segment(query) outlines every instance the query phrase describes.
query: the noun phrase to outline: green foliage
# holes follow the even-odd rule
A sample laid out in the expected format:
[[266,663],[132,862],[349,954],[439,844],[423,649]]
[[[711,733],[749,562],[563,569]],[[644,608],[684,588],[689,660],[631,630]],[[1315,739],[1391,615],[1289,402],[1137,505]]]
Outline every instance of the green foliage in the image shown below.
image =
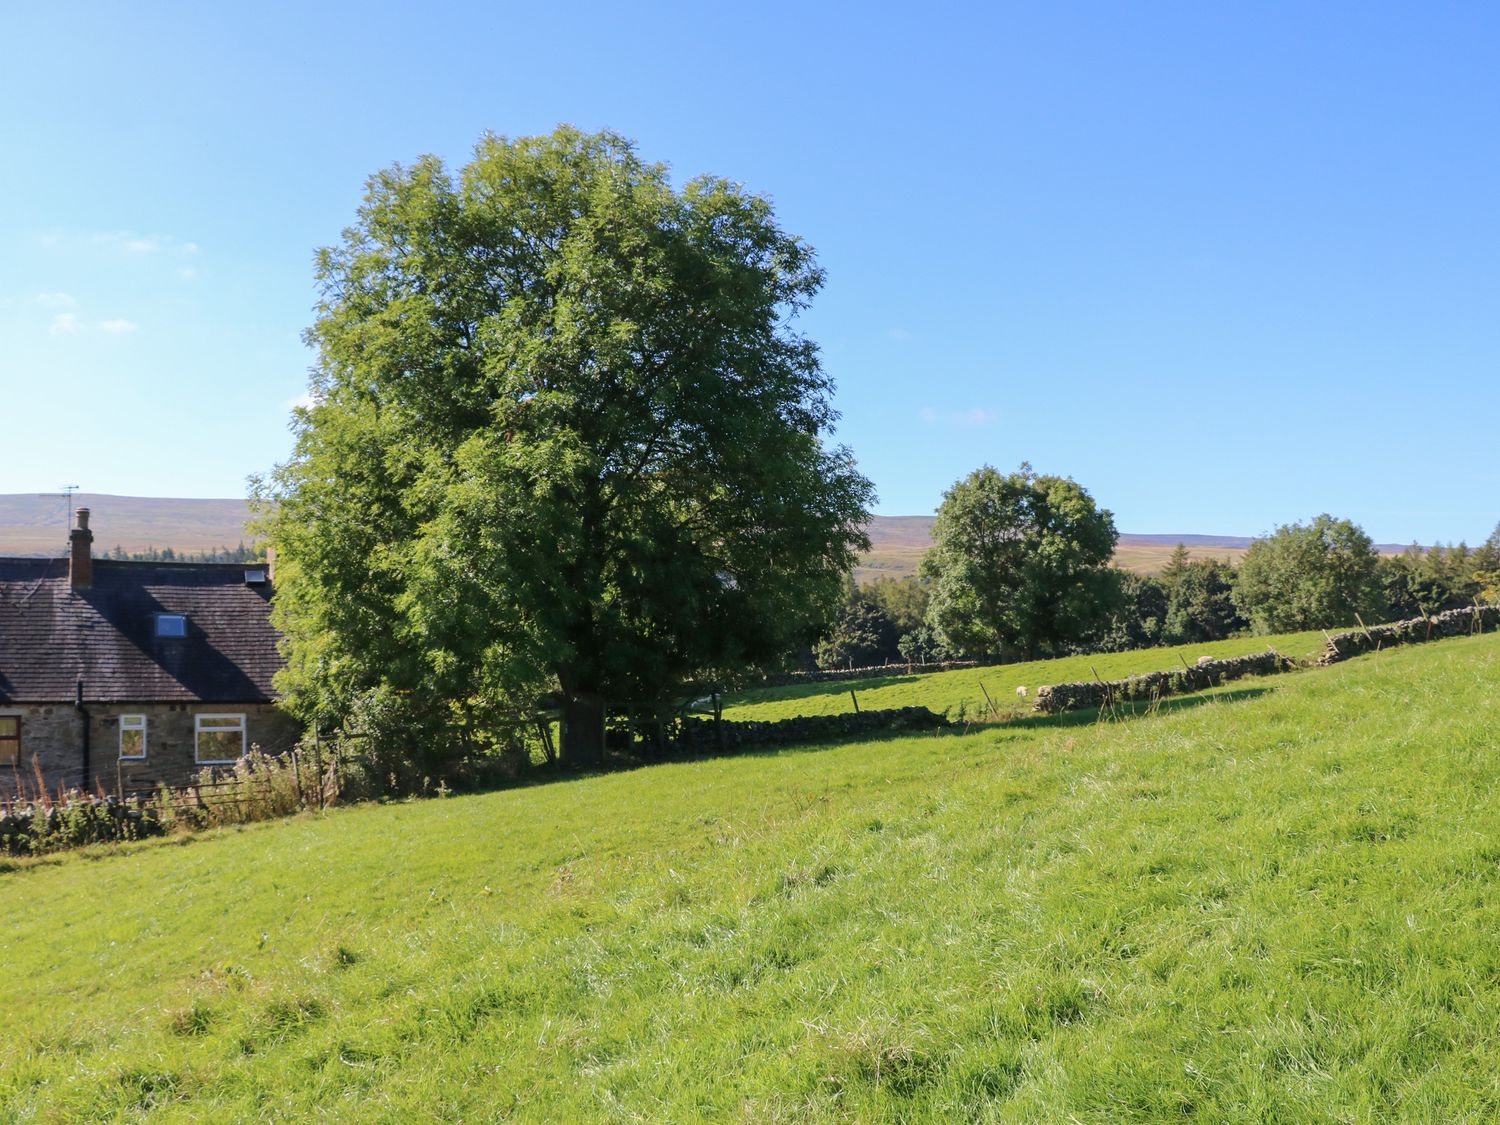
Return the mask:
[[897,649],[898,632],[896,624],[878,602],[850,582],[843,606],[827,634],[814,648],[815,661],[820,669],[828,669],[870,666],[896,660],[900,655]]
[[1159,579],[1112,567],[1118,593],[1112,615],[1106,627],[1089,636],[1077,647],[1085,651],[1116,652],[1159,645],[1164,641],[1168,604],[1166,591]]
[[1490,576],[1486,569],[1494,565],[1485,547],[1473,553],[1462,543],[1455,547],[1438,545],[1426,551],[1414,544],[1399,556],[1381,558],[1376,569],[1386,603],[1387,616],[1396,619],[1435,614],[1471,605],[1480,600]]
[[1024,462],[1017,472],[1004,477],[989,465],[977,470],[945,492],[933,530],[934,545],[922,561],[921,576],[932,585],[927,620],[950,646],[966,654],[997,654],[1012,646],[1030,654],[1084,637],[1108,616],[1119,596],[1116,578],[1108,565],[1118,537],[1110,511],[1098,508],[1087,491],[1070,479],[1038,475]]
[[1476,588],[1476,600],[1485,604],[1500,605],[1500,523],[1495,528],[1485,542],[1475,553],[1473,558],[1474,578]]
[[861,587],[863,594],[880,607],[891,621],[899,634],[905,634],[923,626],[930,597],[927,586],[915,577],[896,578],[882,577]]
[[967,735],[920,736],[677,764],[473,797],[367,806],[105,853],[22,861],[0,877],[7,946],[0,973],[8,1030],[0,1045],[0,1119],[8,1121],[682,1121],[887,1122],[1020,1121],[1484,1121],[1494,1118],[1500,1007],[1500,792],[1495,785],[1493,732],[1500,724],[1500,639],[1490,635],[1365,656],[1330,669],[1238,685],[1119,723],[1042,719]]
[[[608,705],[645,713],[661,707],[679,681],[769,663],[810,642],[838,603],[843,578],[867,544],[862,528],[873,491],[845,448],[823,445],[835,416],[816,348],[790,325],[824,280],[809,246],[777,227],[769,202],[726,180],[703,176],[674,191],[663,166],[643,163],[625,139],[562,127],[547,137],[481,139],[472,161],[455,175],[432,157],[374,175],[355,224],[317,259],[322,298],[308,341],[318,349],[311,408],[298,412],[296,452],[257,492],[278,557],[277,623],[286,634],[289,666],[280,683],[292,707],[307,721],[341,722],[362,698],[381,716],[386,749],[443,764],[468,752],[469,733],[557,688],[570,712],[598,722]],[[564,754],[588,760],[601,749],[585,720],[564,730]]]
[[950,648],[940,633],[927,624],[920,624],[899,638],[897,647],[901,661],[917,664],[938,663],[958,659],[960,655]]
[[1168,598],[1163,637],[1172,644],[1221,640],[1249,628],[1250,623],[1240,612],[1233,597],[1238,575],[1233,565],[1215,559],[1200,559],[1169,567],[1160,577]]
[[1310,523],[1282,525],[1269,537],[1255,541],[1241,562],[1232,600],[1241,614],[1250,619],[1257,633],[1354,625],[1357,615],[1374,616],[1384,612],[1384,600],[1377,576],[1377,557],[1370,539],[1359,526],[1323,513]]

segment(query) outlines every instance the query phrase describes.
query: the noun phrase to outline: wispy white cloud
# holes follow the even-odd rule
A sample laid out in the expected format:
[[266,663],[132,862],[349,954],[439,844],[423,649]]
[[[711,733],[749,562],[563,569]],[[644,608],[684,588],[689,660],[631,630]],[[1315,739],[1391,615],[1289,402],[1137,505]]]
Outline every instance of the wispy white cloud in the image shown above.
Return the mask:
[[76,315],[69,313],[61,313],[54,316],[47,331],[52,335],[73,335],[79,331],[79,325]]
[[76,302],[73,296],[64,292],[43,292],[36,294],[34,299],[37,304],[45,308],[60,309],[73,308]]
[[103,333],[117,335],[131,333],[138,331],[139,326],[134,322],[121,318],[103,320],[96,325],[97,330]]
[[96,231],[73,229],[54,229],[38,232],[35,236],[37,243],[44,247],[62,251],[93,248],[121,253],[130,256],[160,256],[183,258],[195,256],[201,251],[197,243],[171,234],[143,233],[131,230]]
[[303,409],[310,409],[319,404],[319,398],[311,391],[306,391],[287,402],[287,407],[294,410]]
[[922,406],[918,412],[919,418],[928,425],[940,425],[978,427],[991,425],[999,421],[1001,416],[999,411],[991,408],[972,408],[964,410],[942,410],[929,406]]

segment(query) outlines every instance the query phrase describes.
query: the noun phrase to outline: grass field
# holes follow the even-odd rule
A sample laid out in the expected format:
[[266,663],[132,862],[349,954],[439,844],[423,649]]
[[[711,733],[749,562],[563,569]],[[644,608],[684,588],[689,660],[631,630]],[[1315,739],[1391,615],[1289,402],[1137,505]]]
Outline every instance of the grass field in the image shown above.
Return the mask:
[[1500,771],[1500,637],[1486,636],[1382,653],[1323,670],[1245,683],[1209,699],[1171,700],[1153,717],[1100,725],[1077,715],[1010,728],[677,764],[481,796],[341,811],[113,853],[70,855],[0,874],[1,959],[0,1120],[684,1121],[1480,1121],[1500,1116]]
[[961,707],[968,717],[978,718],[987,708],[985,692],[1001,712],[1030,711],[1030,702],[1017,697],[1016,688],[1026,686],[1032,694],[1039,685],[1102,679],[1110,680],[1192,664],[1201,654],[1222,658],[1263,652],[1270,648],[1299,659],[1321,648],[1326,640],[1320,631],[1262,637],[1242,637],[1202,644],[1056,659],[918,675],[895,675],[759,689],[725,697],[724,718],[740,721],[768,721],[806,715],[835,714],[853,710],[852,689],[862,710],[920,706],[957,716]]

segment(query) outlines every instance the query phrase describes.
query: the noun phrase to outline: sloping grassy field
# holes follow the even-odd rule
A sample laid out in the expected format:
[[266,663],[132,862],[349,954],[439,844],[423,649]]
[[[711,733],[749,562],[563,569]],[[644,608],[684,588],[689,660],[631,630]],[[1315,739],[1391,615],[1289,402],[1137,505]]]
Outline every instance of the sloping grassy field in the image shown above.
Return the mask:
[[1098,677],[1107,680],[1178,668],[1204,655],[1223,658],[1265,652],[1269,647],[1298,660],[1322,648],[1327,638],[1319,631],[1261,637],[1240,637],[1217,642],[1054,659],[935,673],[884,676],[757,689],[725,697],[724,718],[739,721],[767,721],[807,715],[836,714],[853,710],[852,689],[862,710],[925,706],[937,712],[979,718],[987,709],[986,693],[1001,713],[1030,709],[1030,701],[1015,694],[1020,685],[1032,692],[1040,685],[1087,681]]
[[483,796],[361,808],[96,856],[74,855],[1,873],[0,1120],[643,1121],[1482,1121],[1500,1112],[1500,638],[1489,636],[1415,647],[1164,704],[1155,716],[1099,725],[1074,716],[988,730],[670,765]]

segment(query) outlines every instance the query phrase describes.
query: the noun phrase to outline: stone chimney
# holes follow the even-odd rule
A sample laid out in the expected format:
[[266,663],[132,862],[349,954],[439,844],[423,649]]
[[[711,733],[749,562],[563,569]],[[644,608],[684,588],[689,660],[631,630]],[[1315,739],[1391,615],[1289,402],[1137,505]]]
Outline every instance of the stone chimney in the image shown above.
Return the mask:
[[88,526],[90,512],[88,508],[78,508],[76,514],[78,527],[70,531],[70,587],[76,590],[89,588],[92,584],[92,558],[91,551],[93,535]]

